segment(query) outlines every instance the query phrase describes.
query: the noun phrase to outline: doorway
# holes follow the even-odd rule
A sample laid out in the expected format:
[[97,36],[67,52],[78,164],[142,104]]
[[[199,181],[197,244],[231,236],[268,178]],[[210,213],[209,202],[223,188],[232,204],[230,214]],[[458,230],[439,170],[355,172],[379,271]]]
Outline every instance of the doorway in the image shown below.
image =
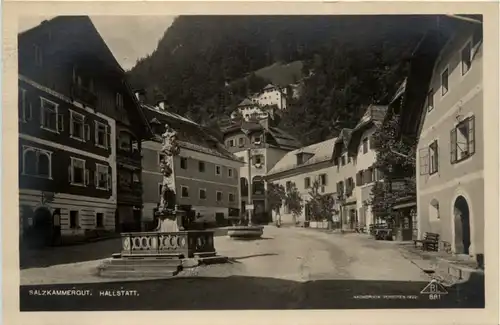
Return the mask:
[[32,246],[39,248],[50,245],[52,242],[52,232],[53,228],[52,221],[52,214],[47,207],[40,207],[34,212],[32,230],[30,241]]
[[454,221],[455,235],[454,239],[455,245],[455,252],[458,254],[469,254],[469,251],[471,243],[470,222],[470,211],[469,206],[467,200],[463,196],[459,196],[455,201],[454,206]]

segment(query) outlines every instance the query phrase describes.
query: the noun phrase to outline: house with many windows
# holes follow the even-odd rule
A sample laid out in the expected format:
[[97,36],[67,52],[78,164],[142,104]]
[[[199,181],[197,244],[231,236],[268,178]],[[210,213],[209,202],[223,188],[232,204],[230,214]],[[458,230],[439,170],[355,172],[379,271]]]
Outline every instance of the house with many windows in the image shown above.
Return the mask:
[[237,156],[244,165],[240,167],[239,173],[240,177],[241,198],[240,205],[241,211],[245,213],[247,205],[251,205],[253,212],[255,222],[266,222],[271,221],[271,212],[267,205],[265,192],[267,187],[265,179],[266,175],[285,154],[302,146],[299,141],[284,131],[274,126],[272,118],[268,117],[256,119],[250,121],[242,120],[236,121],[222,129],[224,142],[227,150]]
[[288,152],[282,157],[266,175],[266,181],[272,183],[282,185],[287,191],[294,184],[302,198],[304,207],[300,216],[294,216],[287,205],[283,204],[280,210],[281,220],[282,224],[303,224],[311,220],[312,216],[307,201],[310,200],[310,192],[313,190],[314,182],[317,181],[319,186],[318,193],[326,195],[334,195],[336,192],[337,168],[332,164],[332,152],[337,138],[333,138],[328,140]]
[[[426,232],[440,233],[440,248],[445,251],[472,256],[482,255],[484,251],[484,175],[483,171],[485,154],[483,142],[483,69],[482,22],[472,18],[465,20],[460,17],[441,19],[437,27],[428,33],[417,52],[428,60],[418,62],[412,72],[424,82],[422,87],[414,85],[412,90],[417,107],[413,110],[416,115],[420,114],[419,124],[410,123],[415,118],[405,107],[404,122],[416,129],[418,134],[417,173],[418,234],[421,239]],[[429,55],[429,45],[434,45],[435,50],[434,57]]]
[[124,72],[115,59],[88,17],[56,17],[20,34],[18,38],[19,75],[18,80],[19,177],[20,233],[22,241],[37,245],[49,245],[83,238],[120,229],[117,209],[120,201],[120,191],[117,182],[117,162],[119,154],[117,148],[118,130],[122,124],[140,136],[148,131],[147,123],[126,84]]
[[[222,225],[227,223],[229,218],[238,218],[240,197],[239,178],[240,168],[243,164],[238,158],[225,149],[224,145],[206,131],[203,127],[191,120],[170,111],[163,100],[155,106],[149,105],[142,100],[142,108],[152,127],[155,135],[152,139],[144,141],[142,145],[142,177],[144,186],[143,199],[144,203],[143,212],[143,228],[150,229],[154,224],[154,215],[157,210],[160,200],[163,179],[159,165],[163,157],[161,152],[162,142],[161,136],[165,131],[165,123],[178,132],[178,141],[181,149],[179,155],[174,157],[174,165],[173,172],[177,207],[186,211],[188,216],[196,222]],[[137,92],[137,97],[142,99],[141,92]]]

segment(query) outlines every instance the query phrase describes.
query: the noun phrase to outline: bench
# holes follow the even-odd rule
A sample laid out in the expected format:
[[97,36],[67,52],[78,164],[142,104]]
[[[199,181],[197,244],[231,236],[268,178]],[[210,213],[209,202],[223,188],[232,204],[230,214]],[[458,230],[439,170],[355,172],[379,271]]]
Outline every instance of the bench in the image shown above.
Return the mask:
[[438,251],[439,238],[439,234],[435,233],[427,232],[425,232],[424,237],[422,240],[414,240],[414,246],[417,247],[419,243],[420,245],[421,243],[422,250],[431,251]]

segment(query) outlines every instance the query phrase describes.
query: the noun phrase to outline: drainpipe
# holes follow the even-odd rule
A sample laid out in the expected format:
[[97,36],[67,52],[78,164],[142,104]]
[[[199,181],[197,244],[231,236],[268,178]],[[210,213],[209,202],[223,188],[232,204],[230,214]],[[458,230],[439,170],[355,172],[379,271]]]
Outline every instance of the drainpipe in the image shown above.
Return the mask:
[[[252,196],[253,187],[251,171],[251,148],[247,149],[248,163],[248,174],[249,180],[248,185],[249,183],[248,196],[248,200],[249,204],[253,205]],[[252,220],[253,208],[251,209],[247,209],[249,215],[248,218],[249,221],[249,225],[252,225]]]

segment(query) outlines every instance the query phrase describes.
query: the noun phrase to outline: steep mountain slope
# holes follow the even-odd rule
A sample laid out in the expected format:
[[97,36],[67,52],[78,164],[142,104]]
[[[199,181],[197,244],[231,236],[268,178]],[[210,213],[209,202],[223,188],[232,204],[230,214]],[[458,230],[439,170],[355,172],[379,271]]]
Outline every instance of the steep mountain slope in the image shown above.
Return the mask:
[[[293,116],[284,116],[283,123],[292,127],[306,144],[336,133],[337,127],[330,125],[339,118],[347,126],[356,117],[359,105],[381,101],[395,88],[404,75],[404,59],[409,55],[426,28],[430,16],[181,16],[176,19],[160,41],[156,50],[149,56],[139,61],[129,74],[130,80],[134,87],[146,89],[149,102],[164,97],[175,112],[187,115],[197,121],[209,121],[229,112],[247,93],[255,92],[271,79],[284,79],[280,83],[294,78],[298,66],[306,76],[311,70],[314,75],[305,81],[305,94],[303,99],[293,105]],[[310,131],[312,127],[319,130],[303,138],[304,130]],[[275,72],[289,63],[293,64],[283,72]],[[321,119],[321,123],[316,123],[315,119]],[[225,87],[227,81],[231,86]]]

